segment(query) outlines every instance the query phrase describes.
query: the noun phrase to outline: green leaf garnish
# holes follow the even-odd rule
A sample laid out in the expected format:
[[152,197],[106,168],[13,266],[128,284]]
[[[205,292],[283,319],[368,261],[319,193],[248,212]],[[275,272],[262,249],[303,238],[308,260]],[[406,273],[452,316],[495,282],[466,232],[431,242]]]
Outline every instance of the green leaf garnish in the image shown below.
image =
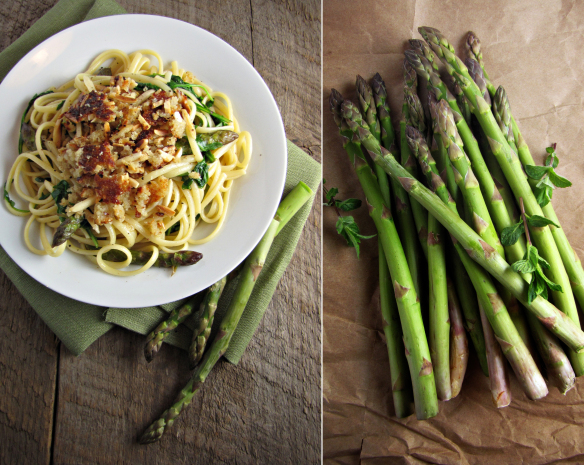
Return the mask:
[[524,232],[523,222],[521,221],[514,225],[503,229],[501,233],[501,244],[504,246],[510,246],[515,244],[519,239]]
[[359,246],[361,240],[369,239],[375,237],[375,235],[367,236],[361,235],[357,224],[352,216],[342,216],[337,220],[336,227],[338,234],[344,237],[348,245],[355,248],[357,254],[357,258],[359,258],[360,251]]
[[547,218],[537,215],[532,215],[527,218],[528,225],[531,227],[544,227],[550,225],[552,225],[558,228],[560,228],[560,226],[555,223]]
[[351,211],[356,209],[360,207],[362,203],[360,199],[350,198],[343,201],[336,201],[336,205],[340,210],[345,211]]
[[4,198],[10,205],[13,209],[19,212],[24,213],[30,213],[30,211],[29,210],[25,210],[19,209],[15,207],[15,203],[10,197],[8,192],[6,188],[6,183],[4,183]]

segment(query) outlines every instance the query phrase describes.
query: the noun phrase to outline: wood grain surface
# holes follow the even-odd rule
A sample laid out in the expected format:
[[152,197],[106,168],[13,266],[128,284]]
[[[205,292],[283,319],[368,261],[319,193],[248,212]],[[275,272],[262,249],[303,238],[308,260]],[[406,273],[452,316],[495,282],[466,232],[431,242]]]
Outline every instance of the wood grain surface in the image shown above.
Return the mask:
[[[144,447],[135,443],[139,434],[168,406],[189,378],[187,354],[167,345],[150,365],[143,360],[143,337],[115,327],[76,358],[60,343],[0,271],[0,464],[137,463],[141,464],[274,463],[321,463],[321,375],[320,366],[321,206],[316,201],[292,260],[255,335],[239,365],[219,363],[194,401],[159,443]],[[230,43],[254,65],[267,82],[280,108],[288,137],[320,162],[320,64],[320,1],[286,0],[235,0],[228,2],[204,1],[122,0],[118,1],[129,13],[145,13],[177,18],[204,28]],[[0,2],[0,51],[9,45],[55,4],[56,0]]]

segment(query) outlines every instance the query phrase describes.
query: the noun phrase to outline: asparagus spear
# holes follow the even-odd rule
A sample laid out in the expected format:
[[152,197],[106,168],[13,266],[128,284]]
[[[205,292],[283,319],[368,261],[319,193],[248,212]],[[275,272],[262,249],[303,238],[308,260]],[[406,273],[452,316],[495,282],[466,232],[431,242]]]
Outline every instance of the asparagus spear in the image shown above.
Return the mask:
[[172,311],[168,318],[157,326],[147,337],[144,349],[144,354],[147,361],[151,362],[161,348],[164,339],[174,330],[190,316],[193,310],[196,298],[191,298],[179,308]]
[[[53,247],[57,247],[61,245],[71,238],[75,232],[79,229],[84,218],[84,217],[71,216],[66,218],[59,226],[56,230],[53,239],[51,246]],[[122,261],[126,259],[125,254],[124,257]]]
[[446,270],[445,243],[444,245],[445,231],[433,215],[428,216],[428,259],[429,299],[429,339],[430,351],[435,374],[436,390],[439,399],[445,401],[452,398],[450,364],[450,327]]
[[[197,317],[197,326],[193,332],[193,339],[189,350],[189,354],[191,369],[194,369],[196,365],[201,359],[210,335],[218,302],[228,278],[227,276],[210,286],[204,300],[201,304]],[[278,207],[276,219],[280,220],[276,233],[276,237],[282,229],[297,212],[300,207],[312,196],[312,191],[304,182],[300,181],[288,194],[282,201]]]
[[[415,158],[411,156],[405,133],[406,126],[411,124],[411,120],[409,116],[409,108],[408,103],[404,97],[402,108],[402,117],[400,121],[400,149],[401,163],[413,177],[418,178],[419,174]],[[427,212],[415,199],[409,199],[421,246],[425,256],[427,257],[427,244],[428,216]],[[404,82],[404,94],[406,88],[410,90],[410,93],[415,94],[417,83],[417,76],[415,71],[408,62],[404,60],[403,68]]]
[[190,368],[193,370],[202,358],[212,328],[215,312],[221,295],[227,281],[227,275],[208,288],[207,292],[203,301],[200,305],[199,313],[197,321],[197,325],[193,332],[192,342],[188,352],[189,354]]
[[[399,180],[406,190],[422,204],[431,214],[435,215],[443,225],[472,258],[509,290],[525,305],[527,309],[533,312],[547,328],[573,349],[577,351],[584,351],[584,333],[567,317],[549,302],[539,296],[529,304],[527,295],[528,286],[524,279],[509,266],[496,251],[489,246],[455,213],[435,195],[408,174],[388,151],[381,149],[380,153],[372,155],[374,162],[381,165],[388,174]],[[432,178],[441,181],[438,175]]]
[[483,308],[479,301],[479,308],[485,339],[487,354],[487,359],[489,367],[489,375],[492,398],[494,405],[498,408],[507,407],[511,401],[511,394],[509,386],[509,381],[504,359],[501,351],[501,347],[497,341],[495,335]]
[[236,290],[211,346],[196,369],[189,383],[182,389],[172,406],[162,414],[160,418],[151,424],[140,438],[140,443],[145,444],[157,441],[164,433],[166,429],[172,425],[185,406],[189,404],[192,398],[199,390],[214,366],[224,354],[227,348],[248,301],[257,279],[264,265],[269,250],[279,225],[278,216],[280,216],[277,212],[262,239],[246,260],[241,272]]
[[[499,340],[504,342],[503,352],[511,364],[526,394],[533,400],[547,395],[547,388],[530,353],[523,342],[511,320],[506,308],[490,278],[470,257],[475,258],[466,247],[455,241],[455,248],[468,274],[477,293],[478,298]],[[447,205],[446,209],[461,226],[468,227],[458,216],[456,205],[446,188],[442,180],[429,161],[431,157],[422,135],[413,128],[408,128],[408,139],[412,151],[416,154],[429,183],[443,202]],[[386,153],[375,158],[376,163],[391,159]],[[487,247],[492,254],[496,254],[495,250],[483,241],[479,239],[481,247]],[[452,234],[453,232],[440,216],[435,215]],[[426,192],[426,188],[416,181],[413,186],[418,186]],[[433,215],[433,211],[421,202]],[[405,180],[401,179],[402,185]]]
[[451,280],[447,277],[447,291],[450,322],[451,337],[450,342],[450,372],[451,394],[452,398],[456,397],[460,392],[467,366],[469,353],[468,348],[468,343],[464,327],[461,307],[454,285]]
[[[456,287],[462,306],[466,327],[470,334],[473,345],[478,356],[483,373],[488,377],[488,368],[486,356],[484,336],[480,322],[480,316],[477,304],[477,297],[472,285],[472,283],[459,257],[456,253],[452,255]],[[434,131],[434,140],[437,146],[436,155],[436,167],[442,176],[447,185],[448,190],[456,201],[457,208],[462,210],[465,209],[464,200],[460,191],[456,183],[452,165],[449,160],[447,151],[442,142],[442,137],[440,133],[440,129],[437,123],[437,102],[434,94],[429,93],[429,108],[432,119]]]
[[[189,266],[194,264],[201,260],[203,256],[200,252],[186,250],[173,253],[159,253],[157,260],[153,264],[154,267],[159,267],[170,268],[178,266]],[[152,252],[130,250],[132,258],[131,265],[142,265],[148,262],[152,255]],[[127,258],[125,253],[121,251],[113,249],[106,252],[102,255],[102,258],[107,261],[118,262],[124,262]]]
[[467,36],[466,45],[470,58],[474,59],[478,63],[481,68],[483,73],[483,77],[489,93],[493,97],[494,97],[496,90],[495,86],[492,84],[484,66],[483,56],[482,54],[480,41],[478,37],[473,31],[469,31]]
[[380,292],[380,304],[390,366],[391,385],[394,408],[397,418],[405,418],[413,413],[413,399],[411,379],[408,375],[408,370],[402,331],[400,326],[399,313],[391,278],[382,244],[379,240],[379,270]]
[[[380,265],[380,288],[381,310],[384,323],[384,331],[386,335],[391,378],[394,407],[397,417],[402,418],[411,415],[412,394],[411,381],[408,372],[402,331],[399,321],[399,315],[386,259],[381,242],[379,242]],[[343,99],[340,93],[333,88],[329,100],[331,112],[338,126],[346,150],[352,163],[355,159],[363,156],[361,151],[360,144],[352,140],[352,133],[341,114],[341,107]],[[383,97],[385,89],[384,84],[378,93],[380,102]],[[392,288],[387,288],[387,280]],[[390,205],[389,201],[386,205]]]

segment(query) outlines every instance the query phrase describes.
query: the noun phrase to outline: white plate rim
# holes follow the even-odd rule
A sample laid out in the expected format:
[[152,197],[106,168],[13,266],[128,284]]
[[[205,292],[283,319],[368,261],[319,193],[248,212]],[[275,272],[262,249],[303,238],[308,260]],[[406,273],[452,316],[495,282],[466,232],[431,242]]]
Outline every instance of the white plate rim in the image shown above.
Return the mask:
[[[74,270],[90,270],[99,283],[106,286],[108,292],[98,291],[88,293],[87,286],[77,286],[61,282],[54,277],[60,272],[46,274],[45,267],[29,257],[53,260],[55,266],[59,269],[58,261],[71,254],[66,252],[57,259],[36,256],[25,247],[22,235],[25,219],[10,214],[3,205],[0,209],[0,222],[6,223],[7,218],[16,219],[21,225],[17,235],[20,239],[20,247],[15,247],[7,228],[0,228],[0,243],[11,258],[28,274],[40,283],[61,294],[82,302],[107,307],[128,308],[160,305],[186,297],[204,289],[231,271],[249,255],[266,230],[277,208],[285,182],[287,162],[286,137],[281,115],[276,102],[267,85],[259,73],[236,49],[220,38],[202,28],[180,20],[153,15],[131,14],[97,18],[69,27],[45,40],[30,51],[13,67],[0,84],[0,100],[7,89],[7,84],[16,77],[25,63],[30,64],[32,59],[48,47],[53,46],[68,33],[76,37],[98,27],[114,27],[122,23],[131,29],[135,28],[139,22],[142,26],[155,24],[161,28],[174,26],[182,31],[190,30],[193,34],[211,42],[213,46],[225,51],[230,60],[237,64],[238,75],[254,76],[254,86],[262,90],[262,113],[269,116],[268,127],[258,139],[258,133],[251,133],[254,145],[250,170],[259,169],[263,176],[269,175],[271,197],[266,197],[261,219],[255,226],[253,240],[247,239],[238,249],[227,265],[221,261],[221,273],[208,273],[200,280],[197,272],[209,258],[205,253],[202,261],[191,267],[180,268],[171,279],[169,270],[152,269],[136,277],[125,278],[108,275],[81,257],[72,257],[72,260],[81,261],[84,267]],[[3,162],[0,166],[0,175],[6,179],[8,169],[16,157],[17,140],[7,140],[9,148],[4,151]],[[24,106],[34,93],[44,90],[31,86],[31,92],[20,96],[20,108],[8,107],[11,118],[19,121]],[[252,169],[252,164],[259,163],[262,151],[271,153],[269,160],[278,169],[273,172],[266,173],[261,171],[262,167]],[[235,103],[240,96],[226,91],[234,103],[234,110],[242,128],[248,130],[246,126],[247,118]],[[155,292],[142,286],[151,282],[169,284],[174,288],[173,292]],[[199,76],[202,69],[193,69],[177,57],[161,54],[166,66],[173,59],[179,59],[179,65]],[[99,52],[80,57],[77,72],[81,72]],[[111,286],[127,284],[131,290],[124,294],[111,293]],[[14,133],[14,127],[10,130],[0,129],[0,143],[7,138],[14,139],[5,133]],[[156,47],[125,47],[118,47],[128,53],[141,48],[150,48],[160,52]],[[232,198],[224,228],[228,226],[229,217],[237,200]],[[61,80],[48,85],[56,85],[73,77],[74,75],[63,75]],[[214,89],[224,91],[212,82],[202,79]],[[254,181],[249,171],[245,178],[246,184]],[[71,279],[70,269],[62,279]],[[205,247],[194,247],[189,248],[203,251]],[[100,51],[112,48],[104,45]],[[192,278],[197,278],[196,284],[192,284]],[[138,293],[135,289],[136,284],[140,289]]]

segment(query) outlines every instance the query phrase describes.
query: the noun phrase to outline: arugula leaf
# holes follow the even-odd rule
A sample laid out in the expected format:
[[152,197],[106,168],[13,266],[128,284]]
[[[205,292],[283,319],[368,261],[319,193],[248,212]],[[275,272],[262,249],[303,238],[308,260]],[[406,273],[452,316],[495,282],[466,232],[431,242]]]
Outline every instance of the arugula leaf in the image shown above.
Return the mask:
[[529,226],[532,227],[544,227],[550,225],[552,225],[558,228],[560,228],[561,227],[552,221],[544,217],[537,215],[533,215],[529,217],[528,216],[527,221]]
[[202,154],[204,158],[207,163],[213,163],[216,159],[212,153],[208,151],[204,151],[206,152],[202,152]]
[[189,143],[188,140],[187,136],[185,136],[180,139],[178,139],[175,145],[175,146],[177,150],[181,148],[183,149],[182,154],[183,155],[192,155],[193,153]]
[[196,165],[193,171],[201,176],[198,178],[194,179],[194,183],[195,182],[199,188],[204,188],[208,181],[208,176],[209,176],[207,163],[203,160]]
[[165,231],[165,235],[167,236],[173,234],[179,230],[180,228],[180,222],[178,221],[175,223],[169,228]]
[[186,82],[176,75],[172,75],[170,80],[167,84],[171,89],[180,88],[188,91],[196,96],[196,95],[193,89],[197,87],[203,89],[209,98],[209,101],[207,102],[207,106],[211,107],[214,103],[214,100],[206,87],[202,85],[192,84]]
[[36,94],[35,94],[29,102],[21,119],[21,123],[19,141],[18,150],[19,148],[19,154],[23,152],[23,147],[24,143],[23,132],[24,126],[28,124],[26,120],[27,115],[34,103],[39,97],[52,93],[53,93],[53,90],[49,90]]
[[199,173],[199,178],[193,178],[189,177],[189,173],[182,175],[181,178],[183,182],[182,189],[190,190],[194,181],[199,188],[204,188],[208,181],[208,176],[209,176],[207,163],[203,160],[197,164],[191,172]]
[[99,244],[94,234],[93,229],[88,221],[84,218],[81,222],[79,226],[86,230],[89,236],[92,241],[95,248],[99,248]]
[[15,203],[10,197],[8,192],[6,188],[6,183],[4,183],[4,199],[9,203],[12,208],[19,212],[24,213],[30,213],[30,211],[29,210],[25,210],[19,209],[15,207]]
[[138,83],[134,89],[138,91],[143,91],[147,89],[160,90],[160,87],[156,85],[149,83]]
[[51,192],[51,196],[55,201],[57,208],[57,212],[62,222],[66,218],[66,209],[67,207],[61,204],[62,200],[67,197],[69,188],[69,184],[65,180],[61,180],[57,185],[53,186],[53,191]]
[[501,244],[504,246],[510,246],[515,244],[519,239],[524,232],[524,228],[522,220],[521,221],[511,226],[503,229],[501,233]]
[[58,104],[57,109],[58,110],[59,110],[64,106],[65,100],[63,100]]

